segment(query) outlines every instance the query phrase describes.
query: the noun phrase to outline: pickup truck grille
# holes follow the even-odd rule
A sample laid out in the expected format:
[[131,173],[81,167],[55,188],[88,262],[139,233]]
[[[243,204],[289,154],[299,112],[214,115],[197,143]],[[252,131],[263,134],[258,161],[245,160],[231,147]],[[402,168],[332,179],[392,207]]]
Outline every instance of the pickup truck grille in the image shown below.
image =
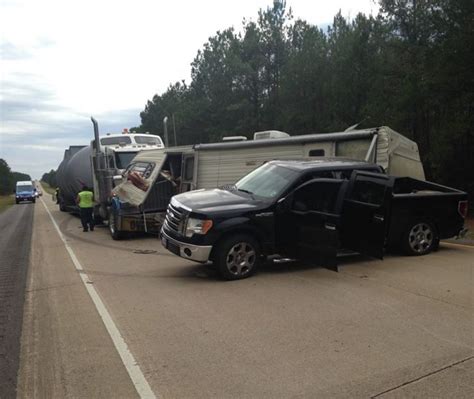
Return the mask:
[[185,211],[175,206],[170,203],[168,206],[165,221],[165,227],[166,229],[181,235],[183,234],[186,217]]

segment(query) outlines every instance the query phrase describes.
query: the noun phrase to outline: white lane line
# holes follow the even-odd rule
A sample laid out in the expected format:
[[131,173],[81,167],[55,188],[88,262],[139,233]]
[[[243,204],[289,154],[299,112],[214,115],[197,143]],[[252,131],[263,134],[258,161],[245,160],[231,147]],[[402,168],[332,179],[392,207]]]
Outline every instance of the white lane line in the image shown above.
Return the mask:
[[84,271],[84,269],[77,258],[71,247],[70,247],[48,208],[42,198],[41,200],[57,232],[64,244],[66,249],[69,254],[72,261],[81,278],[86,289],[95,305],[98,312],[101,317],[110,336],[117,350],[137,392],[142,399],[157,399],[149,385],[139,366],[120,333],[94,287],[90,282],[88,275]]

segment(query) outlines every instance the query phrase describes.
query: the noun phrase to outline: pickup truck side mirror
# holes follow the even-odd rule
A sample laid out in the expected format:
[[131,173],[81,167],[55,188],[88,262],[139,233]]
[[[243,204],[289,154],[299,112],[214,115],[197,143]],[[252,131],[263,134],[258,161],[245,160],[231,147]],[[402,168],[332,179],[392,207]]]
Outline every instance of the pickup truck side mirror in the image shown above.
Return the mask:
[[276,210],[280,212],[286,212],[290,210],[291,209],[291,205],[293,201],[293,196],[292,194],[288,195],[288,196],[280,198],[277,202]]

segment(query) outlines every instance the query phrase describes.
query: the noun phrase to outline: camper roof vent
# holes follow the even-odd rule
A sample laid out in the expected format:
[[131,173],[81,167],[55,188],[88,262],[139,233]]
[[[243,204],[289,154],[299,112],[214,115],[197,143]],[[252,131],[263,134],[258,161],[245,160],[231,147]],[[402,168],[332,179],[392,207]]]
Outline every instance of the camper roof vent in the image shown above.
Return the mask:
[[291,136],[287,133],[276,130],[266,130],[268,131],[263,131],[254,133],[254,140],[269,139],[286,138]]
[[228,142],[241,141],[246,141],[247,139],[247,137],[243,136],[227,136],[222,138],[222,141]]

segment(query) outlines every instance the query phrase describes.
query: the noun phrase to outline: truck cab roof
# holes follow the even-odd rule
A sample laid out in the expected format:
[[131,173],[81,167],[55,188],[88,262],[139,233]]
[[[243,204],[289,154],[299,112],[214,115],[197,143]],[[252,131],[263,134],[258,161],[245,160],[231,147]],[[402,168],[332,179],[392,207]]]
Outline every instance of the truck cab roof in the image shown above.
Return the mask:
[[310,158],[306,158],[278,160],[274,160],[267,162],[269,163],[283,167],[299,171],[321,170],[332,170],[336,169],[340,170],[347,169],[352,169],[363,170],[368,169],[381,171],[382,167],[376,164],[368,162],[346,158],[334,157],[320,157],[316,158],[312,157]]

